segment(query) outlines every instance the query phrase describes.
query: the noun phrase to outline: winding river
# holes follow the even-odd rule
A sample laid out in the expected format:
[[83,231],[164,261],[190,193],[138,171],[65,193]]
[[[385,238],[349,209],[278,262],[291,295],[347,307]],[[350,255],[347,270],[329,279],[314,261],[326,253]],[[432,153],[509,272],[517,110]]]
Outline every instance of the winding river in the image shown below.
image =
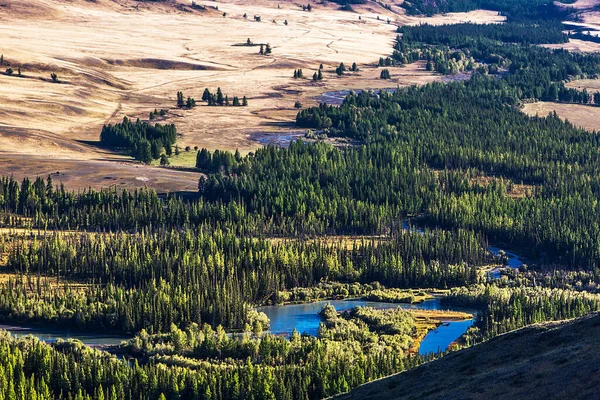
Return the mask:
[[[504,250],[498,247],[494,246],[488,246],[488,251],[497,257],[502,250],[506,258],[506,262],[505,267],[516,269],[524,265],[526,259],[512,252]],[[415,233],[423,234],[425,233],[424,229],[412,223],[412,219],[408,218],[402,220],[402,229],[406,231],[417,232]],[[495,268],[490,272],[490,276],[495,279],[500,278],[502,267],[498,267],[500,268]]]
[[[271,321],[271,328],[270,332],[275,334],[290,335],[295,328],[298,332],[316,336],[318,331],[321,320],[318,314],[325,305],[332,304],[338,312],[359,306],[383,309],[394,309],[399,307],[405,309],[442,310],[439,297],[416,304],[405,304],[378,302],[356,299],[344,300],[319,301],[314,303],[277,306],[267,306],[256,309],[265,313]],[[463,321],[449,321],[428,333],[421,343],[419,351],[421,355],[444,351],[474,324],[475,318]],[[469,312],[476,315],[476,311],[457,308],[448,308],[452,310]]]

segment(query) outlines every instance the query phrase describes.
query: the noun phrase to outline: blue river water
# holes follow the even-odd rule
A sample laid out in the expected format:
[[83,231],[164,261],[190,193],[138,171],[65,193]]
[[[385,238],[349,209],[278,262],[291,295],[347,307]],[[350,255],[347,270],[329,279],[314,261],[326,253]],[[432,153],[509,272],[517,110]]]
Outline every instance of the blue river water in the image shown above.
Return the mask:
[[47,328],[33,328],[9,325],[0,325],[0,330],[5,330],[11,333],[12,337],[24,337],[30,335],[48,343],[52,343],[60,339],[66,340],[71,339],[76,339],[89,346],[109,346],[118,345],[123,341],[130,339],[130,337],[98,333],[87,333],[73,332],[66,330],[62,330]]
[[[399,307],[403,309],[414,309],[437,310],[443,309],[438,298],[434,298],[417,304],[405,304],[378,302],[362,300],[340,300],[322,301],[306,304],[296,304],[292,305],[259,307],[257,310],[265,313],[271,321],[271,333],[288,335],[292,333],[295,328],[298,332],[316,336],[318,331],[321,320],[318,314],[325,305],[332,304],[339,312],[359,306],[364,307],[371,307],[381,309],[394,309]],[[429,332],[421,343],[420,354],[434,353],[445,350],[474,324],[474,318],[463,321],[448,321],[434,330]],[[464,311],[474,313],[473,311],[451,308],[451,310]]]

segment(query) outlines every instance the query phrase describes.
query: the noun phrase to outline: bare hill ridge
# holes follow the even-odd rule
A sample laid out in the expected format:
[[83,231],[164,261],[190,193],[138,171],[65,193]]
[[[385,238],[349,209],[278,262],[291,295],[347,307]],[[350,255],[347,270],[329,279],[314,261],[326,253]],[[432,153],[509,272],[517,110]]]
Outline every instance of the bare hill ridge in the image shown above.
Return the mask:
[[440,359],[423,365],[415,369],[363,385],[346,394],[334,398],[339,400],[360,399],[509,399],[513,400],[528,399],[600,399],[600,312],[584,317],[567,321],[538,324],[527,327],[499,336],[479,345],[450,354]]

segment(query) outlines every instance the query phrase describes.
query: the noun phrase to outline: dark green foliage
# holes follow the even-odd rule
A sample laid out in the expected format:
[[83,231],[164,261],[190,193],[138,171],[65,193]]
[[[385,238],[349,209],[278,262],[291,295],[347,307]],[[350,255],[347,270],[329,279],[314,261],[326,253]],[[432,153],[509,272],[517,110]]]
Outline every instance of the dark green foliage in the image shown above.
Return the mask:
[[398,28],[398,32],[403,34],[402,40],[407,43],[424,43],[432,45],[442,45],[454,48],[461,48],[474,45],[477,41],[488,40],[508,43],[529,44],[558,43],[566,43],[568,39],[567,35],[562,32],[561,22],[552,22],[541,23],[534,27],[530,24],[522,23],[496,24],[480,24],[466,23],[436,26],[425,24],[414,26],[403,26]]
[[239,96],[234,96],[231,103],[228,95],[224,95],[220,87],[219,87],[216,94],[211,93],[208,88],[204,90],[203,94],[202,99],[207,102],[209,106],[229,106],[231,105],[236,106],[240,106],[245,104],[240,104]]
[[169,160],[165,154],[162,154],[160,157],[160,165],[162,166],[166,166],[170,165],[170,161]]
[[[100,137],[101,144],[110,148],[127,150],[133,156],[137,159],[144,162],[150,162],[153,158],[157,159],[160,155],[160,148],[170,148],[176,141],[177,132],[174,124],[166,125],[156,124],[154,125],[138,120],[133,124],[126,116],[122,123],[118,123],[113,125],[105,125],[102,130]],[[154,151],[152,150],[154,145]]]
[[[189,97],[188,96],[186,101],[183,94],[183,93],[179,91],[178,93],[177,91],[177,107],[182,108],[186,107],[186,108],[190,109],[196,106],[196,102],[194,98]],[[203,98],[204,100],[204,96],[203,94]]]
[[380,74],[380,79],[391,79],[391,77],[390,73],[388,69],[383,69]]

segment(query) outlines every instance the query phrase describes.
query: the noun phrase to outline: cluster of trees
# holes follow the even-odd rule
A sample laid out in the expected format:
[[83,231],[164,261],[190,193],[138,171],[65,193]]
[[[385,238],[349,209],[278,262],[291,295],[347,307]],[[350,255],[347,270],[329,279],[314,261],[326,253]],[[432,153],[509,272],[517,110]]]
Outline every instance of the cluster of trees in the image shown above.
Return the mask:
[[391,79],[390,71],[387,69],[383,69],[380,74],[380,79]]
[[230,101],[228,95],[224,95],[220,87],[219,86],[216,93],[211,93],[209,89],[205,88],[202,96],[202,100],[207,102],[209,106],[248,106],[248,101],[246,96],[243,96],[241,103],[238,96],[234,96],[231,102]]
[[301,78],[303,78],[303,73],[302,69],[296,69],[298,70],[294,70],[294,74],[293,75],[294,79]]
[[276,293],[273,298],[273,303],[277,304],[298,303],[312,302],[321,300],[340,299],[351,297],[361,297],[373,301],[401,303],[414,303],[421,302],[432,297],[423,291],[415,291],[411,289],[385,288],[379,282],[365,283],[355,282],[347,283],[334,281],[332,282],[321,282],[316,285],[309,287],[297,287]]
[[268,55],[272,53],[272,49],[269,43],[265,44],[267,45],[261,44],[260,47],[259,54],[262,55]]
[[395,64],[395,60],[390,57],[380,57],[378,64],[378,67],[389,66],[394,66]]
[[[338,76],[340,76],[344,74],[347,70],[345,64],[342,62],[341,62],[335,71]],[[357,64],[354,61],[350,69],[350,71],[355,72],[359,71]]]
[[411,313],[400,308],[379,310],[369,307],[356,307],[342,313],[337,313],[335,307],[329,304],[325,306],[319,314],[323,322],[319,330],[319,337],[335,341],[358,341],[362,346],[376,344],[389,349],[392,353],[400,353],[405,352],[413,346],[417,331],[416,321]]
[[421,302],[431,297],[423,291],[416,292],[412,290],[407,290],[392,288],[394,289],[384,289],[374,290],[368,293],[365,297],[367,300],[374,301],[382,302],[403,303],[416,303]]
[[241,154],[236,150],[235,154],[225,151],[216,150],[213,154],[205,148],[202,148],[198,153],[196,159],[196,168],[206,172],[217,172],[230,173],[236,169],[242,160]]
[[160,116],[161,117],[165,117],[168,112],[169,111],[165,109],[161,109],[160,111],[156,109],[155,108],[153,112],[152,110],[149,114],[149,120],[153,120]]
[[177,107],[182,108],[186,107],[186,108],[190,109],[196,106],[196,102],[194,98],[188,96],[186,101],[183,94],[181,91],[177,91]]
[[176,142],[177,132],[175,124],[165,125],[157,124],[153,125],[147,122],[143,122],[138,119],[136,122],[131,122],[126,116],[121,123],[104,125],[100,135],[100,143],[104,146],[116,149],[126,150],[135,158],[143,162],[148,163],[153,159],[159,159],[163,148],[169,155],[172,147]]
[[319,81],[323,79],[322,71],[321,67],[318,71],[313,74],[313,81]]

